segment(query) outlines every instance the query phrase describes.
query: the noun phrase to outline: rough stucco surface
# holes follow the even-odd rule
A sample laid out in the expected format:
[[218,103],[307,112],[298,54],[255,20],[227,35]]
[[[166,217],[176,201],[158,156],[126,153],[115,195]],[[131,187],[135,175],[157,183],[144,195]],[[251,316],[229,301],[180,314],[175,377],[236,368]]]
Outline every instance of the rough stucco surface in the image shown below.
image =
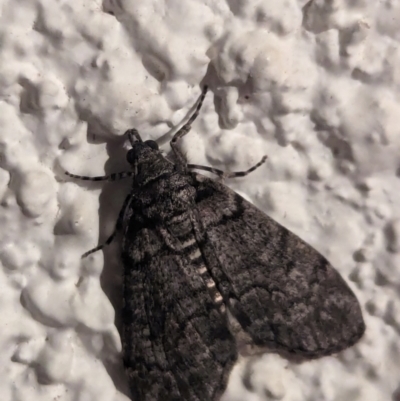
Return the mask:
[[[0,0],[0,38],[0,397],[2,401],[107,401],[126,400],[126,384],[120,360],[119,311],[121,304],[121,266],[118,256],[118,242],[82,262],[80,255],[110,235],[129,183],[82,184],[64,177],[63,168],[78,174],[97,175],[126,169],[122,135],[128,127],[136,127],[145,139],[157,139],[166,151],[173,132],[187,115],[206,81],[211,87],[199,119],[181,145],[191,162],[231,170],[246,169],[267,153],[267,164],[245,179],[232,180],[228,184],[324,254],[350,284],[362,304],[368,331],[358,345],[338,355],[298,364],[268,353],[250,365],[244,359],[234,368],[224,400],[239,401],[273,400],[292,401],[400,401],[400,32],[400,0],[371,1],[367,0],[220,0],[116,0],[102,1]],[[247,387],[242,383],[247,374]]]

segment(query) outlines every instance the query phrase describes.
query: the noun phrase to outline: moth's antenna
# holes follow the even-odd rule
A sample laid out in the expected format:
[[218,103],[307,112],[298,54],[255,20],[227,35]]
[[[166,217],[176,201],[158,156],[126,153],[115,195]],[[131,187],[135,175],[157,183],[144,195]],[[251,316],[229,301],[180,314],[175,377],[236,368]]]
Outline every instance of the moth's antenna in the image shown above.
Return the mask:
[[137,130],[135,129],[128,129],[125,134],[128,135],[129,140],[132,146],[134,146],[134,144],[136,141],[143,142]]
[[196,108],[193,114],[189,119],[185,125],[188,126],[189,126],[192,124],[199,114],[199,112],[201,108],[205,97],[208,89],[208,85],[204,85],[201,95]]

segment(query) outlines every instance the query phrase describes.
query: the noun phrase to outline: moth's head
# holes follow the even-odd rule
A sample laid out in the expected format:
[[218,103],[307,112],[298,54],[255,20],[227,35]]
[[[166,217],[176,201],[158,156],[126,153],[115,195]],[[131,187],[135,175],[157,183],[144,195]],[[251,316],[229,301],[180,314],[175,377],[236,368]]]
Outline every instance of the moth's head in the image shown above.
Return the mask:
[[128,150],[126,157],[128,162],[132,167],[135,173],[135,182],[142,185],[156,178],[160,175],[171,170],[171,164],[162,154],[156,142],[152,140],[143,141],[136,129],[130,129],[126,133],[133,148]]
[[142,142],[135,142],[130,150],[129,148],[126,156],[128,163],[132,165],[150,161],[150,160],[155,158],[159,153],[158,145],[155,141],[149,140]]

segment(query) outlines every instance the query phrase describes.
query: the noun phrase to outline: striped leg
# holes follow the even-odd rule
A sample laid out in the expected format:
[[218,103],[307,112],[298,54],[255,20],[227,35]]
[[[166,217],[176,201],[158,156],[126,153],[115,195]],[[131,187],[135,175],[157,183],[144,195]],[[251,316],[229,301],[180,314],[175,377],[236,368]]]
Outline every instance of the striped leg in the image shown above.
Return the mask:
[[131,193],[126,196],[123,205],[119,213],[117,221],[115,228],[113,232],[105,242],[90,250],[84,253],[81,257],[82,259],[93,253],[98,251],[102,249],[111,243],[115,237],[117,233],[122,227],[123,220],[125,212],[126,209],[131,198]]
[[93,177],[83,176],[72,174],[66,171],[64,171],[65,174],[73,178],[82,180],[87,181],[114,181],[130,177],[133,177],[134,173],[132,172],[123,172],[115,173],[105,176],[99,176]]
[[233,172],[229,173],[225,173],[224,171],[214,168],[211,167],[192,164],[188,164],[187,167],[190,169],[197,169],[207,171],[217,175],[222,178],[226,178],[243,177],[247,175],[255,170],[259,167],[266,161],[267,157],[268,156],[263,156],[263,157],[260,162],[250,168],[246,171]]
[[201,94],[196,108],[194,112],[187,122],[187,123],[182,126],[177,132],[174,136],[170,144],[174,152],[178,162],[182,166],[186,166],[186,159],[182,152],[178,149],[177,145],[177,141],[187,134],[190,131],[192,123],[193,123],[199,114],[202,105],[208,89],[209,88],[205,85]]

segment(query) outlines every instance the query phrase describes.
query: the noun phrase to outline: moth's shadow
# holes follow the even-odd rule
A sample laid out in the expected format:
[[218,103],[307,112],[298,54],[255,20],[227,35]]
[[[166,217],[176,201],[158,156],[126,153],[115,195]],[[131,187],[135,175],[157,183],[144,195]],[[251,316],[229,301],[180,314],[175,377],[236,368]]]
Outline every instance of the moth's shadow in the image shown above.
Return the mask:
[[[101,250],[104,256],[104,264],[100,280],[101,287],[112,304],[115,311],[115,325],[121,335],[121,316],[123,297],[123,266],[120,256],[121,236],[120,234],[115,237],[112,243]],[[115,228],[118,216],[126,196],[129,192],[131,184],[131,179],[127,178],[122,180],[111,182],[104,182],[99,200],[99,244],[103,244],[111,234]],[[123,145],[128,138],[124,136],[115,140],[108,141],[106,147],[109,158],[105,165],[105,174],[108,175],[113,173],[132,170],[126,160],[126,154],[127,150]],[[116,389],[128,396],[130,396],[122,361],[122,354],[118,361],[111,360],[105,355],[103,362],[106,369],[113,381]]]
[[[131,179],[127,178],[122,180],[105,183],[99,199],[100,205],[99,213],[100,219],[100,234],[99,243],[103,244],[115,228],[116,223],[125,198],[129,191],[131,184]],[[102,274],[100,278],[102,287],[117,311],[121,310],[122,304],[122,263],[120,259],[120,242],[121,238],[118,234],[113,242],[104,248],[104,266]],[[105,173],[108,174],[131,170],[129,165],[126,161],[126,149],[122,146],[125,138],[121,140],[109,142],[106,147],[109,158],[105,166]],[[120,329],[120,323],[118,315],[116,315],[117,328]]]

